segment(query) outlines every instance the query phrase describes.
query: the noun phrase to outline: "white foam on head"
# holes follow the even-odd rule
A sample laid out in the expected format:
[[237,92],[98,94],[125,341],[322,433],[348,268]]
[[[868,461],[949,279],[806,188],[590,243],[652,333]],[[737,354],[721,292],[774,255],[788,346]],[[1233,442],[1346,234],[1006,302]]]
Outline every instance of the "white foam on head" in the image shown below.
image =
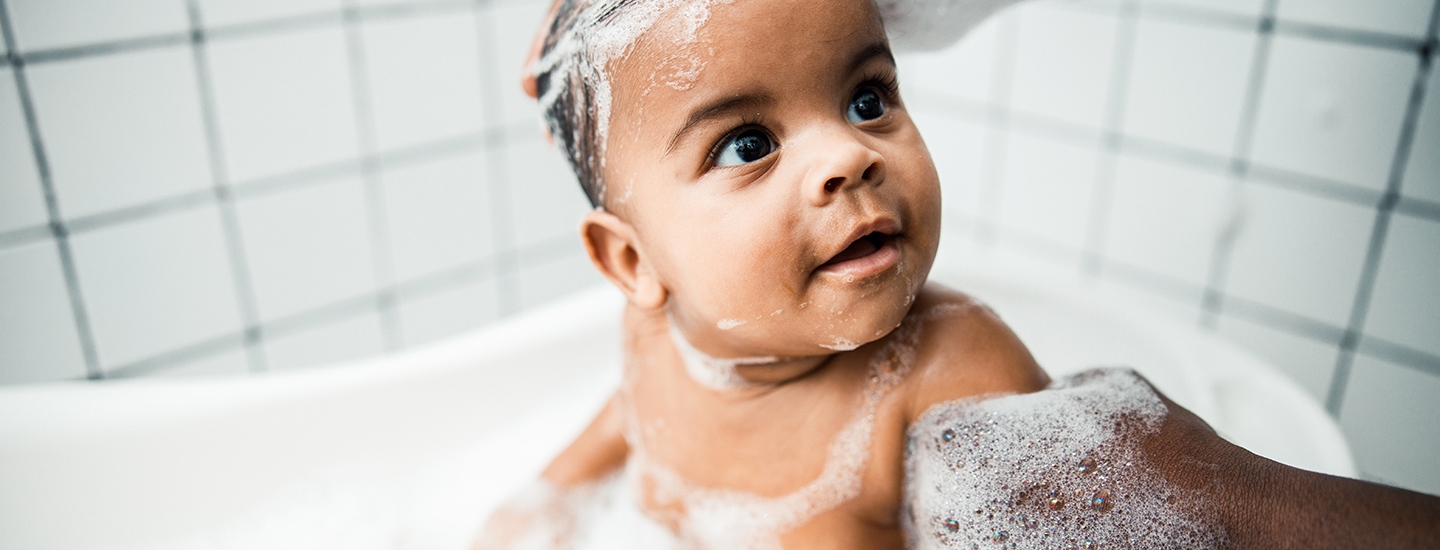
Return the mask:
[[1146,382],[1129,369],[1096,369],[1065,378],[1042,392],[985,399],[967,399],[934,405],[907,432],[905,500],[909,509],[902,516],[909,549],[961,548],[1000,545],[1010,548],[1210,548],[1226,546],[1225,532],[1137,454],[1141,438],[1159,430],[1168,410]]
[[[603,167],[613,102],[612,62],[630,54],[638,40],[670,13],[679,20],[671,36],[661,52],[665,56],[651,76],[651,81],[663,77],[665,85],[683,91],[692,87],[704,68],[704,63],[690,51],[701,28],[709,18],[713,3],[730,0],[638,0],[621,4],[623,0],[595,0],[580,8],[575,24],[556,39],[547,54],[537,60],[535,74],[576,75],[590,87],[594,105],[594,140],[597,165]],[[548,112],[561,93],[564,85],[551,85],[539,99],[541,112]],[[596,174],[599,196],[604,198],[606,186],[602,176]],[[661,75],[660,71],[667,69],[670,73]]]
[[839,337],[832,337],[833,343],[829,344],[818,344],[820,347],[835,351],[851,351],[862,345],[851,340]]

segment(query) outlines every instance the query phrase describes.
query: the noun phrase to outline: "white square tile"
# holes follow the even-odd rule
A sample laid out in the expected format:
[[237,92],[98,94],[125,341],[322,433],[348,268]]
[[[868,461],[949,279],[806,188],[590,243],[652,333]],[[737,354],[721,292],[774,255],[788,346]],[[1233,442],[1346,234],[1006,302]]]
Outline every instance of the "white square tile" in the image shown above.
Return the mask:
[[1406,171],[1401,191],[1405,196],[1440,202],[1440,152],[1440,121],[1440,71],[1432,68],[1429,75],[1424,103],[1416,127],[1416,131],[1406,166]]
[[43,224],[49,221],[41,185],[34,161],[34,152],[11,71],[7,68],[0,68],[0,232]]
[[1361,2],[1350,0],[1281,0],[1278,5],[1277,18],[1282,22],[1301,22],[1421,38],[1425,34],[1432,10],[1435,4],[1434,0],[1372,0]]
[[1000,220],[1004,227],[1001,238],[1008,240],[1007,233],[1018,232],[1043,239],[1076,251],[1084,250],[1090,216],[1098,154],[1094,149],[1012,132],[1007,146],[1000,203]]
[[493,50],[495,73],[499,81],[496,87],[500,92],[501,122],[507,126],[518,125],[532,125],[538,127],[543,123],[536,101],[525,95],[521,87],[521,77],[524,62],[533,38],[542,25],[542,21],[548,10],[548,3],[530,1],[498,4],[488,11],[488,25],[494,34],[488,41]]
[[68,219],[208,188],[212,179],[191,50],[182,47],[85,58],[77,60],[36,65],[28,69],[29,82],[61,212]]
[[1141,18],[1138,22],[1129,78],[1123,129],[1126,134],[1182,146],[1221,155],[1231,155],[1245,97],[1256,38],[1253,32],[1217,27],[1181,24]]
[[498,294],[495,280],[487,278],[481,281],[430,295],[402,300],[398,308],[401,322],[402,339],[407,347],[456,335],[499,319]]
[[80,283],[102,365],[108,369],[214,337],[235,333],[242,329],[234,282],[218,212],[212,206],[151,218],[71,238]]
[[87,374],[72,308],[55,243],[48,240],[0,251],[0,327],[0,384],[36,382],[81,378]]
[[924,138],[940,178],[944,210],[947,216],[974,219],[988,213],[982,204],[984,193],[984,173],[988,131],[984,126],[955,117],[927,112],[919,112],[912,115]]
[[486,162],[483,153],[477,152],[430,163],[385,170],[383,176],[391,240],[397,280],[404,281],[474,262],[492,256],[494,249],[493,224],[487,182]]
[[375,313],[365,313],[357,316],[315,327],[296,333],[265,339],[265,349],[268,368],[275,370],[280,370],[329,364],[379,355],[383,352],[383,336],[379,315]]
[[1249,182],[1243,193],[1243,221],[1230,258],[1225,292],[1339,327],[1347,327],[1373,225],[1374,213],[1370,209],[1298,192]]
[[1440,495],[1440,469],[1435,468],[1435,457],[1440,456],[1440,424],[1434,421],[1440,414],[1440,378],[1418,372],[1408,368],[1365,356],[1356,356],[1340,417],[1340,423],[1351,445],[1359,470],[1412,490]]
[[254,22],[303,15],[319,13],[339,12],[342,6],[341,0],[200,0],[200,9],[205,26],[212,26]]
[[998,18],[992,18],[969,33],[959,42],[943,50],[931,52],[916,52],[900,55],[898,59],[901,87],[904,92],[920,91],[961,98],[978,102],[987,102],[991,99],[998,38]]
[[610,284],[598,272],[582,249],[577,238],[576,244],[564,254],[558,257],[550,256],[543,259],[529,260],[522,255],[519,276],[520,302],[522,309],[532,309],[536,307],[598,285]]
[[189,26],[183,0],[12,0],[6,3],[18,50],[24,52],[68,46],[73,46],[155,35],[186,32]]
[[307,31],[214,42],[209,48],[219,122],[231,180],[242,181],[354,158],[358,152],[351,82],[344,38],[339,26]]
[[249,372],[248,356],[242,348],[232,351],[228,351],[182,364],[151,372],[147,372],[143,376],[147,378],[184,378],[205,377],[219,375],[230,375],[245,374]]
[[522,248],[559,239],[568,239],[579,242],[579,222],[591,208],[567,163],[555,147],[540,141],[524,141],[507,146],[506,156],[509,194],[516,247]]
[[1084,11],[1055,4],[1032,4],[1021,8],[1018,43],[1014,66],[1010,106],[1025,112],[1098,129],[1103,125],[1107,100],[1109,95],[1117,21],[1113,15],[1088,10]]
[[1256,125],[1252,159],[1258,163],[1383,190],[1391,167],[1417,65],[1414,54],[1278,35],[1274,37]]
[[1365,325],[1365,333],[1440,356],[1440,223],[1413,218],[1403,215],[1395,215],[1391,219]]
[[379,148],[386,150],[419,144],[458,135],[481,132],[485,126],[482,114],[485,98],[482,94],[480,53],[476,35],[476,19],[472,11],[449,11],[434,15],[367,21],[363,27],[369,88]]
[[1271,363],[1322,404],[1327,398],[1339,351],[1337,344],[1320,341],[1238,317],[1223,315],[1219,319],[1218,330],[1222,337],[1245,348]]
[[365,198],[361,184],[358,180],[346,179],[243,200],[238,205],[242,238],[246,251],[259,312],[263,320],[268,321],[374,291],[376,284]]
[[1217,235],[1227,215],[1227,180],[1222,176],[1181,166],[1121,155],[1118,166],[1109,210],[1108,233],[1105,243],[1105,254],[1118,261],[1197,286],[1206,285]]
[[1258,16],[1266,0],[1142,0],[1143,5],[1168,6],[1177,6],[1217,11],[1241,15]]

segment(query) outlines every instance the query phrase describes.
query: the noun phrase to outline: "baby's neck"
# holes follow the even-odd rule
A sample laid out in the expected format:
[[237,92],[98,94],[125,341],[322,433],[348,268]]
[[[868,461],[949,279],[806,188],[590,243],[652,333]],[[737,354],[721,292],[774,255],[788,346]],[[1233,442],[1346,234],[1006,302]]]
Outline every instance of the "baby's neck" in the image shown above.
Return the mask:
[[661,312],[638,312],[642,324],[647,325],[647,332],[656,335],[665,335],[673,345],[681,365],[691,378],[701,385],[712,390],[727,392],[748,391],[765,391],[799,380],[822,369],[836,354],[827,354],[803,356],[766,356],[727,358],[713,357],[695,348],[662,310]]

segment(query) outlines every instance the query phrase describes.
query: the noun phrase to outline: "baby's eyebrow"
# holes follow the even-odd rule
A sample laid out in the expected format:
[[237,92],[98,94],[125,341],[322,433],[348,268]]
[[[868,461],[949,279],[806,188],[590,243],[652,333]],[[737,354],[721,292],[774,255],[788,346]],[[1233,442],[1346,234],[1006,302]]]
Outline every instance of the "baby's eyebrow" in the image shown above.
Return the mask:
[[691,112],[686,121],[670,140],[665,153],[668,156],[685,136],[702,123],[716,118],[720,118],[734,111],[760,108],[774,103],[774,97],[766,93],[751,93],[721,98],[700,107]]

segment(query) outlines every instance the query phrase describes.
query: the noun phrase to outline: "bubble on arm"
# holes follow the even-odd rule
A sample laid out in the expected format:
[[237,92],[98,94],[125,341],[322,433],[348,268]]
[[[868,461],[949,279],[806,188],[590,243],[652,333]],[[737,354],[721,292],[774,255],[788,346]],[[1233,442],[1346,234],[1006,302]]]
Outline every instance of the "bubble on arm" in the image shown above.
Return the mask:
[[1224,546],[1227,541],[1223,528],[1198,505],[1205,495],[1185,494],[1151,467],[1139,452],[1142,439],[1159,431],[1168,409],[1149,385],[1130,369],[1093,369],[1058,381],[1048,390],[1029,394],[959,400],[938,404],[928,410],[907,432],[905,510],[903,518],[909,548],[968,548],[998,544],[1018,548],[1199,548]]

